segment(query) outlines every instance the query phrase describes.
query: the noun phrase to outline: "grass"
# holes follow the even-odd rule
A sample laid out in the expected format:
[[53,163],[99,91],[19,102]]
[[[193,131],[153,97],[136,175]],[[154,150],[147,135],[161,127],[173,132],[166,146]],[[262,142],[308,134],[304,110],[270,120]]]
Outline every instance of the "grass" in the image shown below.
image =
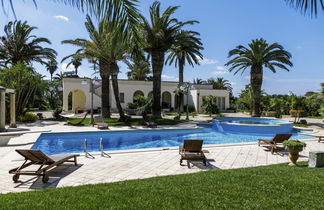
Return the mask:
[[[117,118],[105,118],[104,121],[110,126],[139,126],[143,125],[144,122],[143,119],[139,118],[134,118],[130,119],[130,121],[126,123],[124,122],[119,122]],[[157,119],[152,121],[156,122],[159,125],[175,125],[181,123],[188,122],[187,120],[183,120],[165,119]],[[90,118],[86,118],[83,122],[82,124],[85,125],[90,125]],[[75,123],[80,121],[80,118],[70,119],[71,122]]]
[[303,124],[299,123],[293,123],[293,126],[299,127],[308,128],[308,125]]
[[122,181],[123,182],[60,188],[0,195],[0,205],[2,209],[16,208],[19,209],[319,209],[324,208],[322,196],[324,192],[324,168],[307,168],[306,163],[302,163],[302,167],[288,167],[287,164],[231,170],[221,170],[202,172],[193,174],[159,177],[141,180]]

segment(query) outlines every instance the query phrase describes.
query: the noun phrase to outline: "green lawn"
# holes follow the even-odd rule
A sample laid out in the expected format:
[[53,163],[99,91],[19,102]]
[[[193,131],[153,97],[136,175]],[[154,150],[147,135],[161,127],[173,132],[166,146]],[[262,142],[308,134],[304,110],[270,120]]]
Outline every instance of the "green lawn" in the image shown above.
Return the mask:
[[[128,122],[127,123],[123,122],[119,122],[117,118],[109,118],[111,119],[105,118],[104,121],[110,126],[138,126],[143,125],[144,122],[143,119],[137,119],[133,118]],[[153,121],[155,122],[159,125],[174,125],[185,122],[189,122],[187,120],[183,120],[165,119],[157,119]],[[90,118],[86,118],[83,122],[82,124],[85,125],[90,125]],[[80,121],[79,117],[74,119],[70,120],[75,123]]]
[[308,125],[297,123],[293,123],[293,126],[299,127],[308,128]]
[[307,168],[304,162],[301,167],[292,168],[285,164],[270,166],[231,170],[222,170],[203,172],[193,174],[159,177],[141,180],[126,181],[122,182],[74,187],[69,187],[0,195],[0,205],[2,209],[14,208],[21,209],[106,209],[110,208],[117,209],[229,209],[324,209],[323,197],[324,193],[324,168],[317,168],[315,169]]

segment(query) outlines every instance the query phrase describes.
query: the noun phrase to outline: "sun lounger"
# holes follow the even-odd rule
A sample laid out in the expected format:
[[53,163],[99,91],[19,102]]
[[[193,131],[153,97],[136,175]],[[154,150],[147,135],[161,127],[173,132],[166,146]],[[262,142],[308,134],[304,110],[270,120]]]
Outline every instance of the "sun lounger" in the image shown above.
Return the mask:
[[282,147],[278,147],[278,144],[282,143],[284,141],[289,139],[292,135],[293,134],[276,134],[273,138],[269,140],[261,139],[258,140],[258,146],[261,146],[259,145],[264,144],[266,146],[271,147],[271,153],[273,154],[275,150],[279,150],[284,148]]
[[[43,176],[42,177],[43,184],[47,182],[49,178],[47,174],[48,171],[54,167],[58,166],[65,162],[73,162],[76,167],[77,163],[77,158],[78,154],[62,154],[50,155],[48,156],[41,151],[39,150],[20,149],[15,151],[25,158],[25,160],[23,164],[19,167],[13,169],[9,171],[10,174],[14,174],[13,179],[14,182],[18,182],[19,176],[22,175]],[[33,165],[40,165],[39,169],[26,171],[23,169]]]
[[108,129],[108,124],[104,122],[102,117],[101,116],[97,116],[95,117],[94,118],[94,124],[98,126],[96,127],[99,129]]
[[203,151],[202,150],[203,140],[184,140],[184,142],[183,146],[179,146],[179,154],[181,155],[180,164],[181,166],[183,161],[183,160],[187,160],[187,164],[188,168],[190,168],[190,164],[189,161],[201,161],[205,164],[203,165],[207,165],[207,161]]

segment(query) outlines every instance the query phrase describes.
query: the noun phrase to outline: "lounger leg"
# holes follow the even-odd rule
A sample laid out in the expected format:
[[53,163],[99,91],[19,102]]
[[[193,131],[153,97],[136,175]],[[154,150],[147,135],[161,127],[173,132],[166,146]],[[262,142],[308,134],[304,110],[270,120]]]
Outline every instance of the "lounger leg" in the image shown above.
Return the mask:
[[180,165],[182,165],[183,161],[181,157],[180,161]]
[[74,161],[76,167],[77,165],[77,158],[78,157],[74,156]]
[[189,159],[188,161],[187,159],[187,167],[190,169],[191,168],[190,163]]
[[49,176],[45,173],[41,176],[44,176],[42,178],[42,182],[45,183],[47,183],[49,179]]
[[207,161],[205,160],[207,159],[203,160],[204,165],[207,166]]

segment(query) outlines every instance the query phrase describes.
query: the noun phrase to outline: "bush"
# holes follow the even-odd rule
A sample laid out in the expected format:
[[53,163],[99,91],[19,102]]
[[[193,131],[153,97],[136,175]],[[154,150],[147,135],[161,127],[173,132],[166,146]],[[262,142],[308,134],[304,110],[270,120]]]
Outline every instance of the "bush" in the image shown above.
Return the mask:
[[35,122],[38,120],[38,116],[32,113],[28,112],[23,115],[18,116],[18,121],[26,123],[30,123]]
[[211,116],[213,114],[219,114],[220,112],[219,108],[216,102],[217,97],[210,95],[208,96],[204,96],[203,98],[203,102],[202,106],[204,111]]
[[37,113],[38,119],[41,120],[43,119],[43,113]]
[[138,107],[139,106],[135,103],[128,103],[127,106],[129,109],[137,109]]
[[[195,112],[196,111],[194,106],[190,104],[188,104],[188,108],[190,113],[193,112]],[[186,112],[187,105],[185,105],[183,106],[184,112]]]
[[289,147],[302,148],[306,147],[306,143],[298,140],[285,140],[283,143],[284,146]]
[[62,117],[60,115],[62,111],[62,109],[58,108],[54,110],[56,111],[53,112],[53,116],[55,119],[59,119]]

